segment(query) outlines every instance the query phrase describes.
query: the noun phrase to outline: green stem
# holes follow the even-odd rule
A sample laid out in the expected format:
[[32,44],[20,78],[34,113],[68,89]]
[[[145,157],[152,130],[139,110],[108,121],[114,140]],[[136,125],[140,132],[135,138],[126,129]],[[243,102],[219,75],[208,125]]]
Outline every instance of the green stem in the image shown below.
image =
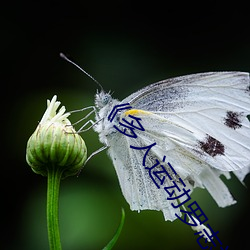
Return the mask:
[[48,236],[50,248],[50,250],[61,250],[60,234],[59,229],[59,214],[58,210],[59,206],[59,193],[60,183],[62,172],[61,168],[56,167],[52,167],[54,168],[48,168],[48,173],[47,194],[47,222]]

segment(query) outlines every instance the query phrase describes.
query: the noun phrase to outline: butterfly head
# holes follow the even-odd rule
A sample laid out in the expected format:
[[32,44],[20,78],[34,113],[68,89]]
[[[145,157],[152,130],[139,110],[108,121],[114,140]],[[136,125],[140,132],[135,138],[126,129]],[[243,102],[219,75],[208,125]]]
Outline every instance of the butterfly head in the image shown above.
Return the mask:
[[96,108],[100,110],[101,109],[106,106],[109,105],[112,101],[113,100],[110,93],[107,93],[102,90],[99,92],[98,90],[95,96],[95,104]]

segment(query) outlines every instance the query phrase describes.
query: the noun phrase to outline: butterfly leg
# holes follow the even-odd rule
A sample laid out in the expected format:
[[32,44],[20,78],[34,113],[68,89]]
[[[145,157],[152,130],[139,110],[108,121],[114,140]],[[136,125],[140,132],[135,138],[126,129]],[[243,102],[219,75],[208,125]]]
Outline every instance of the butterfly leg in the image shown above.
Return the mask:
[[99,153],[108,148],[108,146],[104,146],[102,147],[90,154],[90,155],[86,160],[84,163],[84,164],[77,174],[77,176],[79,176],[83,168],[90,159],[95,155]]
[[[88,121],[81,127],[80,128],[77,132],[78,133],[86,132],[87,131],[97,124],[97,123],[101,121],[103,119],[101,119],[95,122],[91,120]],[[86,128],[86,124],[87,126],[90,122],[91,124],[88,128],[84,129],[85,126]]]
[[[82,118],[73,124],[72,125],[74,126],[80,123],[88,118],[94,113],[96,116],[97,114],[95,106],[88,106],[90,107],[86,107],[78,110],[71,111],[70,114],[78,112],[82,112],[86,110],[91,109],[91,111]],[[78,130],[77,133],[79,133],[87,131],[93,127],[97,122],[98,122],[100,121],[95,122],[91,120],[89,120],[81,126]],[[88,128],[84,129],[88,124],[91,124]]]
[[82,112],[88,109],[92,109],[90,112],[78,121],[72,125],[75,125],[79,123],[88,118],[91,114],[95,113],[96,115],[96,108],[93,106],[88,106],[90,107],[86,107],[78,110],[70,111],[70,114],[78,112]]
[[90,154],[90,155],[85,162],[84,164],[85,166],[87,162],[95,155],[99,153],[108,148],[108,146],[102,146],[102,147]]

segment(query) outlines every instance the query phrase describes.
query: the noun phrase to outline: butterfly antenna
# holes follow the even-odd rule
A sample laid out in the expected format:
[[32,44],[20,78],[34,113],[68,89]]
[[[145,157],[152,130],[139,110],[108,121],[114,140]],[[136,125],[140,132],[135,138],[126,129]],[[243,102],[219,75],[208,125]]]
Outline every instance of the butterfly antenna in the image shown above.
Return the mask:
[[60,53],[60,57],[70,63],[76,67],[90,78],[100,87],[102,91],[104,91],[102,85],[92,76],[84,70],[78,65],[67,57],[67,56],[62,53]]

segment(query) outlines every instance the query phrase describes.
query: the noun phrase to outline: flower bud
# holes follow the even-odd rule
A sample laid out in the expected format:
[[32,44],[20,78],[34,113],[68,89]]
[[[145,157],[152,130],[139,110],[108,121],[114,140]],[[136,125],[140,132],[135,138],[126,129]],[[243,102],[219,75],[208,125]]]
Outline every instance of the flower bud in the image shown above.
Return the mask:
[[56,101],[57,96],[54,96],[51,101],[47,100],[47,109],[44,114],[41,121],[34,132],[29,139],[27,144],[26,159],[27,162],[35,173],[47,176],[48,172],[51,168],[59,168],[55,170],[62,171],[62,177],[65,177],[77,174],[83,165],[87,157],[87,150],[84,142],[80,135],[76,133],[70,122],[67,118],[71,113],[65,113],[66,109],[63,105],[57,114],[56,112],[61,102]]

